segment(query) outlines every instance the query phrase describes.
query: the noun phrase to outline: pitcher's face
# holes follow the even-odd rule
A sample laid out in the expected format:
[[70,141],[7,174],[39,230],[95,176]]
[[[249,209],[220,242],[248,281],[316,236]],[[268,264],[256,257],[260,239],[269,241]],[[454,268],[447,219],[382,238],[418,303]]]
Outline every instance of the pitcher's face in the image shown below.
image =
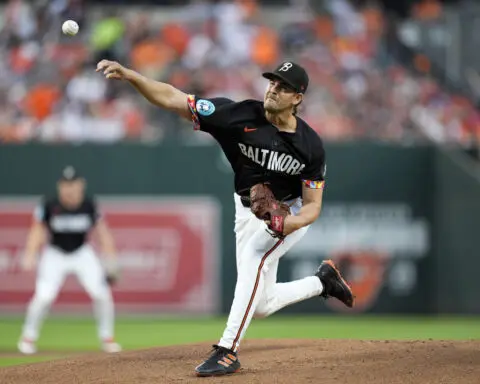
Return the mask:
[[294,89],[284,82],[280,80],[275,80],[271,79],[267,85],[264,97],[264,107],[266,111],[275,114],[280,113],[286,110],[293,109],[293,107],[301,102],[303,96],[295,91]]

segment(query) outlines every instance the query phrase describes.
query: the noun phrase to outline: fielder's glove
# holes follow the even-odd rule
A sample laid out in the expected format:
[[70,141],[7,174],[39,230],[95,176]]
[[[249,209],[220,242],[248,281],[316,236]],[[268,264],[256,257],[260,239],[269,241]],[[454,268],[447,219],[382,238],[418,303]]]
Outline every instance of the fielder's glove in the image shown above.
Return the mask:
[[104,265],[105,271],[105,279],[108,285],[112,286],[116,284],[118,282],[119,276],[119,269],[118,264],[115,259],[114,261],[110,259],[105,261]]
[[264,221],[268,222],[269,233],[276,238],[283,238],[284,225],[285,219],[290,213],[290,207],[285,203],[278,201],[269,187],[262,182],[251,187],[250,192],[251,212],[258,218]]

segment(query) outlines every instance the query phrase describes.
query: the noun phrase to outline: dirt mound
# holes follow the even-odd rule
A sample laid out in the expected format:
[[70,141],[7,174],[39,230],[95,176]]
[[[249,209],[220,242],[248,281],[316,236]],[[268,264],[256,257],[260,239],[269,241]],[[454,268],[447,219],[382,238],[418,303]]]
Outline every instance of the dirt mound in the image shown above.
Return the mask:
[[373,384],[377,383],[402,384],[445,383],[478,384],[480,380],[480,341],[455,342],[451,341],[363,341],[341,340],[248,340],[243,343],[239,357],[243,367],[241,372],[225,378],[195,378],[193,368],[207,356],[210,348],[209,344],[186,345],[125,352],[114,355],[106,355],[99,353],[47,362],[0,369],[0,383],[4,384],[89,383],[101,384],[197,383],[213,380],[223,383],[298,383]]

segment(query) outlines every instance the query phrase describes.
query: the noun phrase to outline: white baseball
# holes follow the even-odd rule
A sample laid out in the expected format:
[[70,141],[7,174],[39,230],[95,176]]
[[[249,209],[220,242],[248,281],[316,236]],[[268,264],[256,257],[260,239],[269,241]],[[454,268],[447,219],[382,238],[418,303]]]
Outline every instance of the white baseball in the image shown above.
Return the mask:
[[63,23],[62,28],[63,33],[67,35],[73,36],[77,34],[79,30],[79,26],[78,26],[77,22],[76,22],[72,20],[68,20]]

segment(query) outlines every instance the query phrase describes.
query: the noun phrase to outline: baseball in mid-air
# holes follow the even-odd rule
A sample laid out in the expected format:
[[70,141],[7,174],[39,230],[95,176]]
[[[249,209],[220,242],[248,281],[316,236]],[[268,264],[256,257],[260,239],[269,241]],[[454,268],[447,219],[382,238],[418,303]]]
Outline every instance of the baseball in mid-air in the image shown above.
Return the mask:
[[63,33],[67,35],[73,36],[77,34],[79,30],[79,25],[73,20],[68,20],[63,23],[62,28]]

